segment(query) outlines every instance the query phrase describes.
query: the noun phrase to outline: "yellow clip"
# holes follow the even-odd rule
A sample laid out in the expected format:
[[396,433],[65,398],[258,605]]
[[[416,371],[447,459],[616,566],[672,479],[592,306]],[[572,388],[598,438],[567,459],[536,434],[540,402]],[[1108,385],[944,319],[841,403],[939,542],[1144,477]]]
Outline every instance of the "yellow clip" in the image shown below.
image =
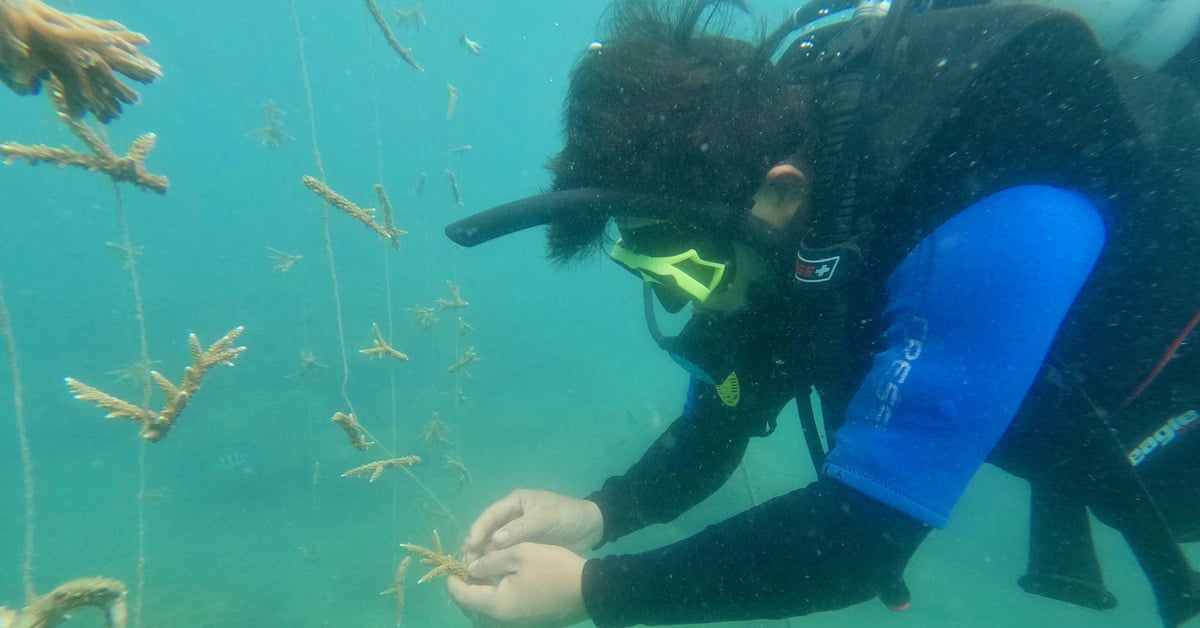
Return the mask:
[[739,403],[740,397],[740,383],[735,372],[731,372],[727,378],[722,383],[715,386],[718,395],[725,405],[731,407],[735,407]]

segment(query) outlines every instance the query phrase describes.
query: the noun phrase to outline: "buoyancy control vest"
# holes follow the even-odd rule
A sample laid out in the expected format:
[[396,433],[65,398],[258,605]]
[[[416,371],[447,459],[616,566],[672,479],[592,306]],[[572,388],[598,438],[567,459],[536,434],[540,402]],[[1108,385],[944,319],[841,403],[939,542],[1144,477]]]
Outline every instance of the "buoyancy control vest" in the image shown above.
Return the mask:
[[[1107,59],[1084,22],[1068,13],[1033,6],[985,6],[911,13],[889,21],[903,26],[874,40],[877,48],[846,63],[828,41],[799,40],[779,62],[811,96],[821,117],[814,161],[815,230],[798,253],[796,287],[828,435],[833,435],[875,352],[887,276],[922,239],[957,212],[992,193],[1023,184],[1047,184],[1083,191],[1101,211],[1109,236],[1108,246],[1052,346],[1046,369],[992,461],[1034,483],[1034,528],[1026,590],[1098,609],[1116,603],[1101,580],[1087,528],[1086,507],[1109,514],[1106,521],[1124,531],[1155,588],[1165,622],[1184,619],[1198,609],[1188,567],[1158,513],[1140,520],[1129,504],[1158,510],[1149,482],[1121,464],[1119,446],[1136,447],[1167,416],[1125,407],[1156,367],[1200,304],[1200,212],[1186,190],[1200,198],[1200,101],[1187,84]],[[1085,458],[1107,460],[1114,478],[1130,488],[1122,506],[1070,499],[1040,480],[1071,451]],[[1170,364],[1156,393],[1138,402],[1144,405],[1200,394],[1200,356],[1193,350]],[[1048,412],[1089,416],[1087,434],[1068,427],[1047,431],[1046,400],[1067,395]],[[1164,504],[1165,522],[1200,517],[1194,508],[1174,517]],[[1199,502],[1195,487],[1173,497],[1180,504]],[[1065,448],[1050,435],[1084,443]],[[1082,474],[1098,470],[1090,461],[1077,467]],[[1177,468],[1196,477],[1196,465]]]
[[[795,281],[806,325],[811,329],[814,378],[824,404],[828,431],[835,429],[842,409],[871,363],[884,299],[883,282],[908,252],[949,217],[983,197],[1019,184],[1047,184],[1084,191],[1101,211],[1110,238],[1104,252],[1051,350],[1051,360],[1061,364],[1066,378],[1098,408],[1117,413],[1160,360],[1200,304],[1200,156],[1200,97],[1184,82],[1105,58],[1084,22],[1065,12],[1030,6],[984,6],[911,14],[890,49],[855,67],[823,74],[814,47],[797,43],[780,60],[819,105],[823,135],[816,143],[814,200],[816,227],[797,257],[797,265],[842,255],[825,281]],[[1176,357],[1165,379],[1189,377],[1200,389],[1200,370],[1177,367],[1200,359],[1195,351]],[[1117,426],[1132,441],[1141,440],[1158,416],[1130,417]]]

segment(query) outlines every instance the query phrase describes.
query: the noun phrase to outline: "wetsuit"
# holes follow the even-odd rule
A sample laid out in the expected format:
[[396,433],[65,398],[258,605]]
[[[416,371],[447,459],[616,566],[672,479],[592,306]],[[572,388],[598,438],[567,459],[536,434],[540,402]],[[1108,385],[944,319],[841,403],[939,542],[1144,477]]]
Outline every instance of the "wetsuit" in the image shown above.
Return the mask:
[[[1095,209],[1082,195],[1053,188],[1031,186],[1002,192],[971,206],[925,239],[898,267],[889,280],[886,344],[856,395],[825,468],[825,476],[874,499],[863,499],[827,479],[781,497],[675,545],[634,556],[612,556],[588,562],[584,579],[585,603],[598,626],[709,621],[791,616],[843,606],[878,594],[882,578],[896,577],[928,526],[945,526],[951,507],[1014,416],[1045,355],[1061,321],[1089,273],[1104,241],[1104,228]],[[739,462],[753,427],[724,411],[694,383],[685,415],[664,440],[623,477],[610,479],[593,499],[602,506],[607,540],[650,522],[667,520],[722,484]],[[834,504],[850,503],[869,515],[830,519]],[[843,568],[867,559],[887,568],[867,576]],[[841,528],[836,539],[806,530],[805,526]],[[1037,291],[1022,288],[1025,277],[1040,277]],[[896,544],[879,538],[883,530],[899,534]],[[874,532],[863,524],[885,522]]]
[[[863,152],[858,203],[877,209],[864,261],[850,292],[848,320],[856,321],[835,374],[805,324],[794,330],[800,340],[741,351],[751,394],[736,408],[725,407],[711,388],[694,383],[686,410],[636,465],[591,496],[604,513],[606,541],[653,523],[669,521],[720,487],[736,467],[750,437],[764,433],[786,400],[816,384],[840,428],[820,479],[670,546],[642,554],[591,559],[584,568],[583,599],[598,626],[775,618],[839,608],[877,596],[888,603],[905,601],[902,570],[931,526],[943,526],[966,483],[1003,436],[1012,450],[1030,453],[1029,441],[1011,435],[1046,434],[1023,424],[1057,386],[1072,403],[1055,407],[1070,415],[1084,398],[1114,408],[1156,357],[1173,333],[1181,309],[1160,299],[1195,292],[1196,262],[1184,259],[1175,276],[1152,276],[1192,243],[1163,241],[1158,250],[1142,248],[1142,269],[1116,263],[1153,240],[1135,212],[1147,197],[1121,196],[1121,192],[1149,185],[1151,173],[1137,170],[1128,151],[1137,129],[1122,109],[1091,34],[1078,20],[1036,9],[1006,8],[977,13],[937,12],[913,22],[893,72],[875,84]],[[1121,528],[1137,553],[1141,524],[1121,500],[1106,502],[1097,483],[1078,499]],[[1142,562],[1160,595],[1160,610],[1169,625],[1191,614],[1191,608],[1164,606],[1162,592],[1186,589],[1190,571],[1161,570]],[[1126,478],[1095,445],[1078,447],[1075,473]],[[1057,462],[1054,455],[1042,456],[1039,465],[1015,454],[1002,459],[1005,468],[1031,480]],[[1151,301],[1114,313],[1112,292],[1132,289]],[[800,303],[809,325],[820,325],[820,297]],[[1096,343],[1097,333],[1114,334],[1109,343]]]

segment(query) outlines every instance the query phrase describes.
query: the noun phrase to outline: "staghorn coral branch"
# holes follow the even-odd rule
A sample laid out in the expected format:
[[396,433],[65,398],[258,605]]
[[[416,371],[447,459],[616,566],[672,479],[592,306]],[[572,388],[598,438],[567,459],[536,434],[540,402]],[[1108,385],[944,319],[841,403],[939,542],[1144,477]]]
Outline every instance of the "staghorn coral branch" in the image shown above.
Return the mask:
[[405,581],[407,571],[412,561],[412,557],[409,556],[404,558],[399,565],[395,573],[393,585],[388,589],[380,593],[380,595],[393,595],[395,600],[396,618],[396,625],[400,626],[402,622],[405,598],[404,579]]
[[467,348],[459,359],[448,367],[447,371],[450,373],[454,373],[460,371],[460,370],[469,375],[469,372],[465,370],[466,366],[473,362],[481,359],[473,346]]
[[407,234],[407,231],[397,228],[394,223],[393,208],[385,188],[382,184],[375,184],[374,186],[382,211],[384,220],[383,227],[389,234],[394,247],[399,249],[399,236]]
[[442,309],[460,309],[470,306],[469,302],[463,299],[460,292],[461,288],[456,284],[450,281],[446,282],[453,299],[437,298],[436,302]]
[[[84,122],[67,116],[64,111],[65,104],[59,95],[62,93],[52,84],[50,91],[50,96],[55,107],[60,113],[60,118],[72,133],[81,140],[87,149],[100,159],[106,161],[115,161],[118,157],[107,143],[103,140]],[[132,148],[127,152],[132,152]]]
[[462,45],[471,53],[477,55],[481,54],[483,47],[480,43],[471,39],[464,33],[460,33],[459,40]]
[[167,378],[157,371],[153,370],[149,370],[148,372],[151,379],[159,388],[168,399],[173,399],[183,393],[174,383],[169,381]]
[[418,3],[413,6],[408,8],[394,8],[396,19],[401,23],[414,23],[418,30],[427,24],[427,20],[422,7],[422,3]]
[[372,441],[368,440],[354,413],[344,413],[339,411],[334,414],[331,420],[340,426],[346,434],[349,439],[352,446],[361,451],[366,449],[375,443]]
[[247,347],[241,346],[235,347],[231,345],[244,330],[244,326],[239,326],[226,334],[207,348],[202,350],[198,337],[193,333],[189,335],[188,341],[192,356],[193,365],[185,370],[185,378],[180,387],[185,394],[193,395],[199,387],[200,381],[206,373],[214,367],[220,365],[233,366],[233,362]]
[[264,105],[266,119],[264,125],[247,133],[259,142],[261,146],[268,148],[275,148],[294,138],[284,130],[283,113],[273,100],[268,100]]
[[45,162],[63,167],[72,166],[106,174],[115,181],[131,183],[136,186],[159,194],[166,194],[170,182],[166,176],[149,173],[144,162],[156,141],[155,133],[147,133],[137,138],[124,156],[118,156],[87,124],[70,116],[64,108],[65,104],[57,85],[52,85],[50,89],[55,105],[60,108],[59,117],[93,154],[87,154],[65,146],[56,148],[41,144],[28,145],[12,142],[0,143],[0,156],[7,165],[19,159],[28,161],[32,166]]
[[373,323],[372,327],[374,336],[374,347],[359,350],[359,353],[366,355],[373,358],[377,357],[381,358],[387,356],[403,361],[407,361],[409,359],[407,355],[393,348],[384,338],[377,324]]
[[460,456],[446,454],[446,467],[453,470],[458,473],[460,485],[467,484],[472,482],[472,477],[471,473]]
[[334,191],[321,181],[311,176],[305,175],[302,179],[302,183],[311,191],[338,209],[356,219],[381,236],[395,243],[398,234],[396,230],[380,225],[374,218],[375,208],[361,208],[343,196]]
[[407,63],[419,72],[424,72],[424,70],[411,54],[411,49],[403,47],[395,36],[387,22],[380,8],[375,0],[365,0],[367,8],[382,32],[391,48]]
[[435,529],[433,533],[434,545],[432,549],[409,543],[402,543],[401,547],[418,556],[422,564],[433,567],[430,571],[418,580],[418,584],[422,584],[440,576],[452,574],[459,577],[468,582],[473,582],[467,574],[467,566],[465,562],[444,553],[439,535]]
[[277,271],[282,272],[288,272],[304,257],[300,254],[295,254],[271,247],[266,247],[272,262],[272,268]]
[[74,378],[67,377],[63,379],[76,399],[89,402],[109,412],[104,418],[111,419],[123,418],[145,423],[157,419],[154,412],[103,392]]
[[406,309],[412,314],[414,322],[420,327],[428,329],[434,327],[438,320],[434,313],[434,308],[425,306],[413,306]]
[[367,474],[368,470],[371,474],[369,478],[370,483],[375,482],[382,474],[384,470],[391,468],[396,468],[409,467],[421,462],[421,457],[416,455],[410,455],[408,456],[380,460],[365,464],[351,469],[343,473],[341,477],[350,477]]
[[126,628],[128,613],[126,601],[127,589],[123,582],[110,578],[94,577],[68,581],[35,600],[19,614],[0,605],[0,626],[20,628],[52,628],[68,620],[75,611],[87,607],[95,607],[104,614],[106,625],[112,628]]
[[231,346],[245,328],[239,325],[205,350],[194,333],[189,335],[188,342],[193,364],[185,369],[183,381],[177,386],[159,372],[151,370],[148,374],[168,399],[161,412],[155,412],[112,396],[73,378],[68,377],[64,380],[76,399],[90,402],[111,412],[105,418],[128,418],[141,423],[141,438],[153,442],[163,439],[191,398],[199,389],[202,378],[216,365],[233,365],[233,361],[247,348]]
[[446,169],[445,173],[449,182],[451,187],[452,197],[456,206],[459,207],[463,207],[464,203],[462,193],[456,176],[453,171]]
[[148,83],[162,76],[161,66],[137,49],[150,41],[144,35],[130,31],[116,21],[96,19],[82,15],[64,13],[48,6],[40,0],[12,1],[0,2],[0,80],[17,94],[33,94],[39,91],[43,81],[56,80],[62,84],[64,110],[71,118],[79,118],[88,110],[105,123],[121,115],[122,104],[136,103],[139,95],[117,78],[118,73],[139,82]]

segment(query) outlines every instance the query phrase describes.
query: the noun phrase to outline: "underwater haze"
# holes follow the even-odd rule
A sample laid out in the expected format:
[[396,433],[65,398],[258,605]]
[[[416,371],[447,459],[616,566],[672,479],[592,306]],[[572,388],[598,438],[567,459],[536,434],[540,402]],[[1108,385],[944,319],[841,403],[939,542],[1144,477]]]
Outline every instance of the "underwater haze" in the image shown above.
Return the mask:
[[[569,71],[595,37],[606,0],[425,1],[423,24],[395,20],[392,3],[380,0],[397,37],[424,69],[419,73],[391,50],[362,2],[347,0],[216,0],[189,3],[136,0],[53,0],[54,7],[117,20],[152,39],[143,51],[163,65],[163,78],[137,88],[142,99],[104,129],[119,154],[142,133],[158,134],[146,167],[171,179],[165,197],[80,169],[16,162],[0,168],[0,281],[11,318],[34,481],[34,583],[41,594],[72,578],[106,575],[129,585],[130,624],[149,628],[386,627],[397,625],[392,583],[406,543],[431,545],[435,529],[451,554],[480,510],[519,486],[584,496],[635,461],[682,408],[688,378],[645,333],[640,286],[621,268],[599,258],[564,269],[546,261],[541,229],[464,250],[443,236],[445,224],[548,187],[547,160],[561,148],[561,110]],[[957,508],[953,524],[929,537],[906,571],[913,608],[896,614],[875,601],[836,613],[772,622],[742,622],[725,626],[1068,627],[1124,628],[1148,625],[1157,616],[1150,589],[1124,543],[1110,528],[1096,526],[1101,562],[1120,607],[1100,613],[1025,594],[1015,583],[1026,570],[1028,487],[986,466]],[[743,469],[717,494],[674,523],[644,530],[603,550],[628,553],[663,545],[815,478],[792,408],[769,439],[754,439]],[[241,325],[235,366],[216,365],[164,440],[144,443],[133,420],[105,420],[106,411],[71,397],[64,376],[133,401],[144,391],[139,307],[151,368],[178,382],[190,362],[189,333],[206,346]],[[24,472],[9,368],[0,380],[0,605],[24,606]],[[79,147],[46,98],[0,93],[0,141]],[[469,626],[439,580],[417,585],[423,564],[408,571],[403,626]],[[373,185],[385,185],[401,235],[398,249],[303,187],[309,174],[362,207],[379,207]],[[405,471],[387,468],[376,481],[342,473],[375,460],[411,455],[424,459]],[[376,445],[359,452],[330,416],[352,409]],[[373,324],[408,361],[360,354],[374,344]],[[754,1],[756,15],[781,21],[794,3]],[[77,612],[68,626],[103,626],[100,612]]]

